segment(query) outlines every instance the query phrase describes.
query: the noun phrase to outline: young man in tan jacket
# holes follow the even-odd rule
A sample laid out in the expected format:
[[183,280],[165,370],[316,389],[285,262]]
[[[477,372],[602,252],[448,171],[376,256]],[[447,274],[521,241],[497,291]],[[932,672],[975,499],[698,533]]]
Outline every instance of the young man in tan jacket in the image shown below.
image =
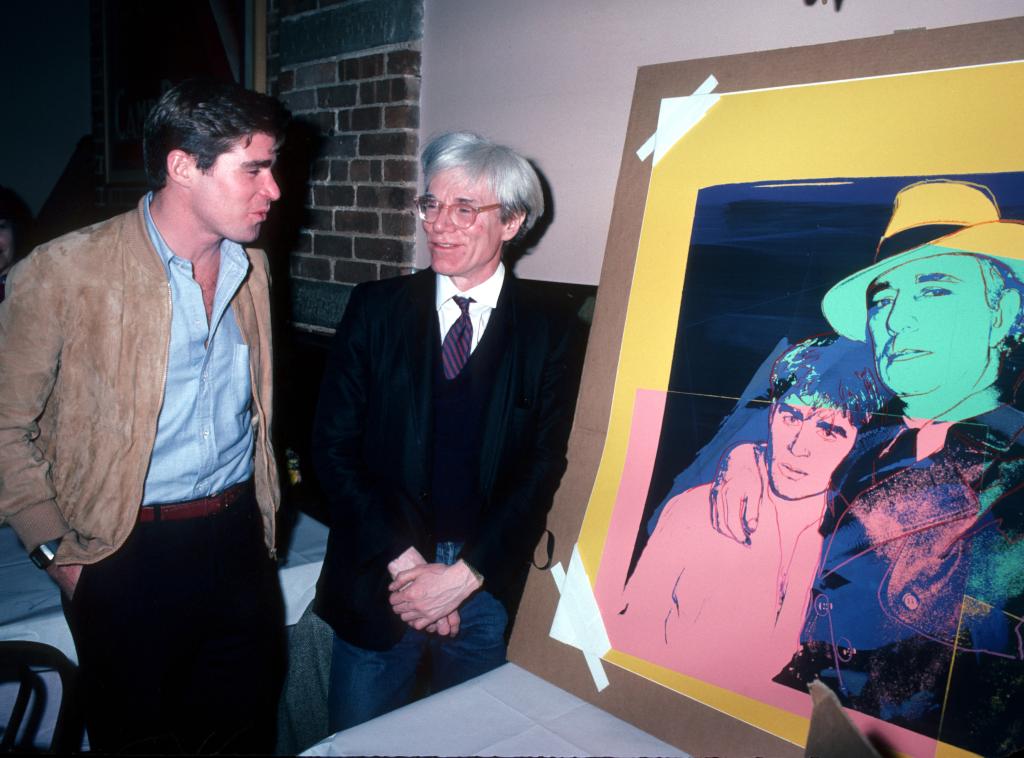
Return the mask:
[[233,85],[191,79],[167,91],[146,120],[144,141],[146,168],[152,189],[135,210],[44,244],[13,270],[0,314],[0,518],[13,526],[36,564],[59,584],[80,660],[89,743],[102,752],[270,751],[282,649],[281,601],[274,568],[274,514],[280,497],[270,436],[271,353],[266,255],[240,245],[255,240],[272,202],[281,195],[271,172],[288,116],[275,100]]

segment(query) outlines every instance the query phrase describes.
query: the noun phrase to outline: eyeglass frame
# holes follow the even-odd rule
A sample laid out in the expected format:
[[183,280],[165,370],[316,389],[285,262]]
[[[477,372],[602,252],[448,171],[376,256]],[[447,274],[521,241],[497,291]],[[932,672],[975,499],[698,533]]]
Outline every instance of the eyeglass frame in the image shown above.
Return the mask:
[[[443,211],[448,208],[448,219],[456,228],[465,229],[471,228],[475,223],[480,213],[504,207],[502,203],[498,203],[482,206],[474,206],[467,202],[443,203],[431,195],[422,195],[415,198],[414,203],[415,212],[423,222],[433,224],[439,220]],[[474,211],[473,219],[467,226],[461,226],[451,214],[452,209],[460,206],[468,208]],[[428,221],[420,204],[427,199],[437,203],[437,217],[432,221]]]

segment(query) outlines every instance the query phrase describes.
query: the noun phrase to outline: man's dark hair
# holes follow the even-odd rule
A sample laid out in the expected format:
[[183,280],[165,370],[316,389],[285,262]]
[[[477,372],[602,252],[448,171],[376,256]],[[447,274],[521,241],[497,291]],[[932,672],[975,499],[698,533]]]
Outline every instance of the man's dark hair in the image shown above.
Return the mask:
[[844,412],[858,428],[866,423],[873,414],[882,410],[890,395],[875,373],[873,355],[867,343],[853,341],[837,335],[831,334],[808,338],[787,349],[776,361],[772,368],[769,393],[771,400],[776,402],[795,395]]
[[244,88],[236,84],[203,79],[188,79],[166,91],[146,119],[143,144],[145,169],[152,190],[162,189],[167,179],[167,155],[177,148],[195,157],[197,167],[204,172],[211,168],[219,155],[229,151],[241,138],[250,141],[254,134],[263,133],[272,136],[278,144],[283,138],[289,115],[276,99]]

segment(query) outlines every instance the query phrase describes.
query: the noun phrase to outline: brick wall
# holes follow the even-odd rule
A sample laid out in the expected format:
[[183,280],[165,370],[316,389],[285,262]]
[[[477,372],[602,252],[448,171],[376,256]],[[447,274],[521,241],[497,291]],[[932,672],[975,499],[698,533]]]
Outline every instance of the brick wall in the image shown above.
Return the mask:
[[423,0],[272,0],[268,9],[268,78],[271,91],[287,105],[312,146],[299,231],[289,250],[293,325],[306,330],[326,330],[337,322],[353,284],[408,272],[413,258],[415,219],[409,210],[416,191]]

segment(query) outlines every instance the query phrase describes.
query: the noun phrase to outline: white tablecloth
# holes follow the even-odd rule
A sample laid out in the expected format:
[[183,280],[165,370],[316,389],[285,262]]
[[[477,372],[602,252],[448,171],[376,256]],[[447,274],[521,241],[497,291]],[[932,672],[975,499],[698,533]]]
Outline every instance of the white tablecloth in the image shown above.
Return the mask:
[[396,756],[683,756],[687,754],[511,663],[486,674],[325,739],[301,754],[319,756],[389,755]]
[[300,513],[291,536],[286,554],[286,559],[279,569],[279,577],[285,604],[285,624],[293,627],[313,599],[315,592],[315,585],[320,573],[326,549],[328,527],[308,516]]
[[20,542],[11,528],[4,525],[0,530],[0,640],[25,640],[43,642],[59,649],[72,661],[77,662],[73,641],[62,612],[59,591],[47,574],[36,567],[30,562]]

